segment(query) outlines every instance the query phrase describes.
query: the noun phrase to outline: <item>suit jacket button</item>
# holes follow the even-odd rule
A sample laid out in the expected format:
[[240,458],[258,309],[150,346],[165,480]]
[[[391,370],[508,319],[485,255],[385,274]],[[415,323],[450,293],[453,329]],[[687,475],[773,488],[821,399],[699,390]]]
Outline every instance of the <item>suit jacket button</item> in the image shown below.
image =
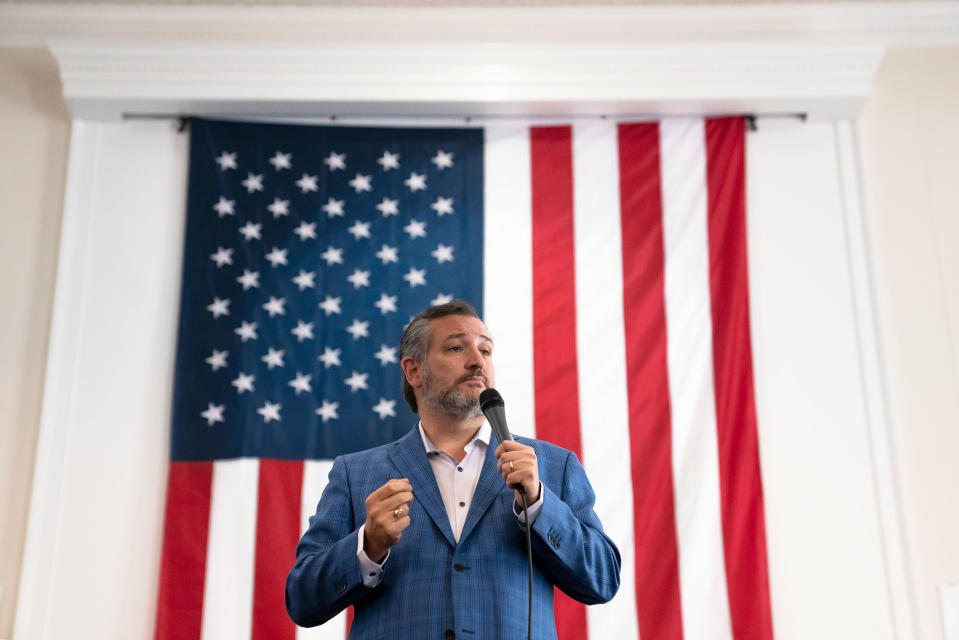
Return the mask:
[[[453,565],[454,570],[458,572],[463,572],[465,569],[464,565],[460,564],[461,563],[457,563]],[[451,629],[450,632],[452,633]]]
[[342,582],[340,582],[335,585],[334,589],[337,594],[339,594],[343,593],[346,589],[346,584]]
[[448,629],[444,631],[444,636],[443,636],[445,640],[455,640],[455,633],[452,629]]

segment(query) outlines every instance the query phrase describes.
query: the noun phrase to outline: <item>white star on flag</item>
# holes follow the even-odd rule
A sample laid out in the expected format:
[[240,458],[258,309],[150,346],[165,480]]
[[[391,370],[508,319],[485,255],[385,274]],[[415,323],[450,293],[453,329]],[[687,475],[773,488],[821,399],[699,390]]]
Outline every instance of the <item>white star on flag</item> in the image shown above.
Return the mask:
[[215,160],[219,166],[221,171],[237,168],[236,160],[237,156],[237,152],[229,152],[223,151]]
[[417,237],[426,237],[426,230],[425,232],[426,222],[421,222],[415,219],[411,219],[410,223],[402,229],[409,234],[411,239],[415,239]]
[[412,267],[411,266],[410,271],[402,277],[409,282],[411,288],[420,285],[426,285],[425,270],[419,270]]
[[390,363],[397,363],[397,349],[386,345],[381,345],[380,350],[373,356],[381,361],[381,365],[385,366]]
[[453,200],[452,198],[438,197],[436,201],[430,206],[436,212],[438,216],[441,216],[454,213],[452,204]]
[[370,282],[369,281],[370,271],[365,271],[357,269],[345,279],[352,283],[355,289],[358,289],[363,286],[369,286]]
[[224,422],[223,413],[226,405],[215,405],[212,403],[208,403],[208,408],[200,414],[203,418],[207,420],[208,425],[212,426],[216,422]]
[[285,303],[285,298],[278,299],[272,296],[271,296],[268,302],[262,305],[262,308],[267,311],[271,318],[277,315],[285,315],[285,311],[284,307]]
[[245,321],[241,321],[241,326],[233,331],[240,336],[241,342],[245,342],[248,340],[256,340],[258,336],[256,332],[257,326],[257,322],[249,323]]
[[275,170],[290,169],[291,167],[291,162],[292,154],[276,151],[274,156],[268,160],[274,166]]
[[328,246],[328,248],[319,256],[327,262],[327,266],[334,264],[343,264],[343,250],[341,249]]
[[370,229],[370,224],[372,223],[356,221],[352,226],[347,229],[348,232],[354,236],[355,240],[358,240],[363,237],[367,238],[371,238]]
[[383,217],[387,217],[391,215],[398,215],[398,200],[388,198],[384,197],[380,203],[375,206],[382,213]]
[[284,365],[283,358],[286,350],[275,350],[270,347],[267,354],[260,359],[267,364],[269,370],[271,370],[275,367],[283,367]]
[[231,385],[235,386],[238,394],[242,394],[245,391],[254,392],[254,387],[253,382],[255,378],[252,374],[248,375],[240,372],[237,378],[231,381]]
[[304,270],[300,270],[299,275],[291,279],[298,287],[301,292],[306,289],[315,287],[314,279],[315,277],[315,272],[305,272]]
[[279,264],[288,265],[287,257],[288,249],[280,249],[275,246],[270,253],[266,254],[265,258],[269,261],[274,269]]
[[214,297],[214,302],[207,306],[207,310],[213,314],[214,318],[218,318],[222,315],[229,315],[229,306],[231,301],[228,299],[221,299]]
[[295,183],[300,189],[302,193],[305,193],[318,190],[317,183],[317,176],[304,173],[300,179],[295,182]]
[[382,293],[380,299],[373,305],[380,309],[381,313],[384,314],[397,311],[397,307],[396,305],[398,297],[396,296],[390,296],[385,293]]
[[213,371],[217,371],[220,368],[226,367],[227,365],[226,359],[228,355],[228,351],[225,350],[221,351],[214,349],[210,357],[206,358],[205,360],[211,367]]
[[440,294],[429,303],[433,306],[436,306],[441,304],[445,304],[453,301],[454,296],[450,294]]
[[346,166],[345,161],[346,153],[339,154],[334,151],[331,151],[328,157],[322,161],[329,167],[330,171],[341,170],[345,170]]
[[332,314],[340,314],[341,310],[340,305],[342,301],[342,297],[334,297],[327,295],[324,301],[320,302],[318,306],[324,311],[326,316],[330,316]]
[[372,408],[379,416],[381,420],[387,417],[392,417],[396,415],[395,410],[396,401],[392,400],[388,400],[381,397],[379,403]]
[[295,389],[295,393],[297,396],[301,392],[311,392],[311,387],[310,383],[312,376],[310,375],[305,375],[297,372],[295,378],[287,384]]
[[322,361],[325,369],[331,366],[341,366],[340,355],[342,351],[340,348],[332,349],[328,346],[326,346],[322,355],[318,356],[318,360]]
[[425,174],[419,174],[415,172],[411,172],[409,177],[403,182],[409,188],[411,192],[415,192],[419,190],[426,190],[426,178]]
[[234,212],[235,201],[226,199],[225,197],[221,196],[218,201],[218,202],[213,205],[213,209],[218,213],[218,217],[222,218],[226,215],[234,215],[235,211]]
[[392,153],[384,149],[383,155],[376,161],[387,171],[395,168],[399,168],[399,153]]
[[306,323],[300,320],[298,322],[296,327],[290,331],[297,337],[299,343],[306,339],[314,339],[313,331],[314,323]]
[[372,191],[371,180],[371,176],[358,173],[348,184],[354,188],[357,194],[364,191]]
[[245,291],[252,287],[259,288],[259,272],[252,272],[246,269],[245,268],[243,275],[236,278],[236,281],[240,283]]
[[331,419],[338,419],[338,415],[337,411],[339,404],[338,402],[329,402],[324,399],[321,407],[315,410],[316,414],[321,416],[324,423]]
[[267,210],[271,212],[275,218],[289,214],[289,201],[276,198],[275,197],[274,202],[267,206]]
[[441,242],[431,254],[441,264],[448,261],[453,261],[453,247],[444,245]]
[[344,205],[345,201],[341,200],[337,200],[331,197],[326,204],[322,205],[321,209],[326,212],[329,218],[344,216]]
[[262,224],[258,223],[253,223],[252,221],[248,221],[244,226],[239,229],[239,233],[243,235],[245,240],[249,241],[252,239],[261,239],[261,232]]
[[384,244],[380,251],[376,252],[375,256],[381,260],[384,265],[390,262],[398,262],[398,248],[389,246]]
[[222,267],[224,264],[231,265],[233,264],[232,255],[234,250],[231,248],[218,247],[216,253],[210,255],[211,260],[213,260],[218,268]]
[[357,340],[361,337],[368,337],[369,335],[368,329],[370,323],[367,321],[361,321],[357,319],[354,319],[351,325],[345,330],[352,335],[354,340]]
[[453,152],[446,152],[442,150],[438,150],[436,156],[433,157],[431,161],[435,164],[438,169],[451,168],[453,165]]
[[305,241],[309,238],[316,238],[316,223],[308,223],[304,221],[294,230],[294,233],[298,235],[301,241]]
[[349,378],[348,378],[343,381],[351,387],[351,391],[355,393],[359,389],[367,389],[367,382],[368,374],[361,374],[354,370]]
[[248,173],[247,177],[241,184],[247,189],[248,193],[252,193],[255,191],[263,191],[263,186],[262,181],[264,177],[260,174],[256,174]]
[[265,423],[268,423],[272,420],[281,421],[279,413],[281,406],[280,404],[274,404],[266,401],[263,407],[256,410],[263,418]]

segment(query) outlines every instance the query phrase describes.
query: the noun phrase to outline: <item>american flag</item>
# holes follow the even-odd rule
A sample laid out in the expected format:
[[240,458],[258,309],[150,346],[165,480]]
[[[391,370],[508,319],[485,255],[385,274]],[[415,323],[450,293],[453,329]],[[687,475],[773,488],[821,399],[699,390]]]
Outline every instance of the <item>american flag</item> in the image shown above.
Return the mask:
[[393,441],[417,423],[401,397],[397,347],[401,331],[412,315],[436,302],[464,298],[480,310],[497,341],[497,379],[514,432],[551,441],[579,454],[597,492],[597,513],[624,556],[622,588],[611,604],[587,608],[557,593],[556,616],[560,637],[773,638],[752,385],[746,270],[743,122],[730,118],[625,123],[597,120],[545,127],[504,121],[481,128],[370,128],[193,121],[182,296],[174,396],[172,444],[156,638],[343,638],[345,614],[314,631],[294,628],[283,608],[283,582],[334,455]]

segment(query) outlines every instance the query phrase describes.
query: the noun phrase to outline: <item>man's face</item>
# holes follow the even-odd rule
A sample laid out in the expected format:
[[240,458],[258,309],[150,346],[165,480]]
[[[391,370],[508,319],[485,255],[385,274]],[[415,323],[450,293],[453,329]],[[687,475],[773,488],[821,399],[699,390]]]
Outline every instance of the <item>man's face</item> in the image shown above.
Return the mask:
[[493,345],[488,329],[479,319],[468,316],[451,315],[431,320],[429,324],[429,347],[423,369],[422,402],[435,411],[463,418],[476,418],[482,415],[479,403],[480,392],[495,384],[495,370],[492,359]]

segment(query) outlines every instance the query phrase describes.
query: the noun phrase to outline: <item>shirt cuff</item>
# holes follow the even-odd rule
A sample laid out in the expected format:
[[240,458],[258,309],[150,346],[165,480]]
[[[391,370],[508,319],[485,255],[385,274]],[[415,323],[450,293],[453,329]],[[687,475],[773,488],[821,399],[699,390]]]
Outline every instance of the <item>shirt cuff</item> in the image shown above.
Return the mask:
[[365,522],[360,528],[358,532],[357,557],[360,567],[363,584],[368,588],[372,588],[378,585],[381,580],[383,572],[383,567],[389,556],[389,549],[382,563],[378,564],[370,559],[363,548],[365,526]]
[[[527,507],[527,511],[529,516],[530,525],[534,524],[536,519],[541,511],[544,503],[545,494],[542,482],[540,482],[539,499],[535,502]],[[521,526],[525,527],[526,523],[525,516],[522,506],[516,504],[514,499],[513,506],[514,514],[517,518]]]

